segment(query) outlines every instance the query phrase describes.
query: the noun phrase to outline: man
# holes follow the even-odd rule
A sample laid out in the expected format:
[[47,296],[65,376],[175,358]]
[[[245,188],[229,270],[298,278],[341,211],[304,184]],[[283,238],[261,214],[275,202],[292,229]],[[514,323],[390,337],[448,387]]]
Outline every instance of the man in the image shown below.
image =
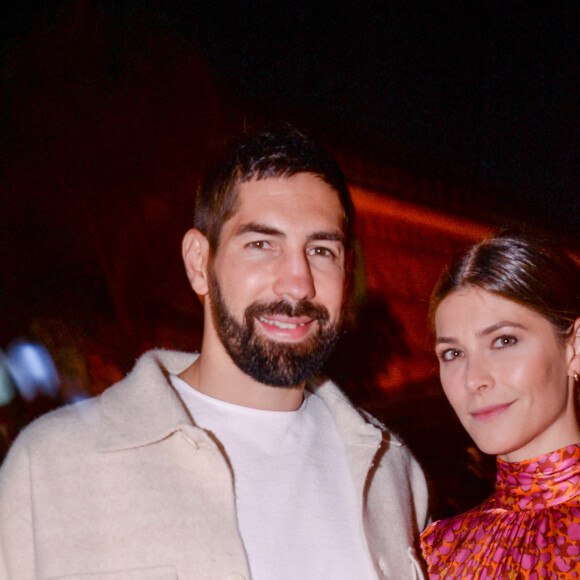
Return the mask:
[[19,437],[0,472],[0,577],[23,580],[35,578],[162,579],[323,579],[421,578],[414,552],[416,533],[426,525],[426,488],[421,470],[402,444],[382,426],[357,412],[337,387],[314,377],[337,341],[349,272],[352,217],[351,201],[342,174],[328,153],[296,130],[263,131],[236,143],[199,190],[194,228],[184,235],[183,256],[190,284],[203,303],[205,322],[200,355],[160,351],[144,354],[130,375],[95,399],[60,410],[36,422]]

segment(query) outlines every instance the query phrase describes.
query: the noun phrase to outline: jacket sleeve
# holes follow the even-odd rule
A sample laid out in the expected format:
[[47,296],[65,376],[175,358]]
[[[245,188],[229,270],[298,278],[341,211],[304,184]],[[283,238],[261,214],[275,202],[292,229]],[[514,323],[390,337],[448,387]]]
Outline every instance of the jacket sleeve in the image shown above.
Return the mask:
[[416,459],[412,455],[410,470],[410,475],[413,497],[413,502],[415,506],[417,523],[419,532],[426,528],[432,521],[430,510],[428,488],[424,472]]
[[35,571],[34,538],[32,508],[31,470],[29,457],[26,446],[20,436],[14,443],[0,469],[0,580],[35,580]]

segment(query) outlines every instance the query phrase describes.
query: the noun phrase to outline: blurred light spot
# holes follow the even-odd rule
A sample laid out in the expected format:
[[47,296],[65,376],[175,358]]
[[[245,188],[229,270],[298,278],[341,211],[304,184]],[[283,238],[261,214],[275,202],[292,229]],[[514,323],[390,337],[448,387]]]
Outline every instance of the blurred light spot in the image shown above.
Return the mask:
[[4,353],[0,352],[0,407],[10,403],[14,397],[15,391],[13,383],[8,370]]
[[76,403],[87,399],[91,397],[87,394],[83,393],[77,393],[70,397],[67,401],[67,402],[72,403]]
[[57,394],[60,381],[56,367],[47,349],[39,344],[18,340],[12,342],[6,350],[6,366],[24,400],[31,401],[39,394],[43,394],[55,399]]

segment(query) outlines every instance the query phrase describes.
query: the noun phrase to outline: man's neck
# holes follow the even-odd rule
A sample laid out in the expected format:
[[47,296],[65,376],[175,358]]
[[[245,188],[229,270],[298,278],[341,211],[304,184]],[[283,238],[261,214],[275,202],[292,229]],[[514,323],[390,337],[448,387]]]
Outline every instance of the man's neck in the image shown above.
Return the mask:
[[203,349],[195,363],[179,374],[180,378],[197,390],[211,397],[234,404],[262,410],[287,411],[297,410],[302,405],[304,394],[304,384],[292,387],[274,387],[260,383],[239,369],[224,351],[213,357]]

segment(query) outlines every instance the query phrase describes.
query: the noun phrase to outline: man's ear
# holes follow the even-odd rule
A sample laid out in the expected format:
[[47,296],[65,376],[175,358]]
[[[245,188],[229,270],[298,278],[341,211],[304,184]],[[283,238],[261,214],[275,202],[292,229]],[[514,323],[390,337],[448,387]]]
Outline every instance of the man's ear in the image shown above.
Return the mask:
[[568,375],[573,377],[575,372],[580,376],[580,317],[575,322],[573,328],[573,333],[570,339],[571,357],[569,361],[568,368]]
[[192,289],[201,297],[205,296],[208,292],[208,268],[210,253],[209,243],[205,235],[196,229],[190,229],[186,233],[183,239],[182,246],[182,255],[187,275]]

